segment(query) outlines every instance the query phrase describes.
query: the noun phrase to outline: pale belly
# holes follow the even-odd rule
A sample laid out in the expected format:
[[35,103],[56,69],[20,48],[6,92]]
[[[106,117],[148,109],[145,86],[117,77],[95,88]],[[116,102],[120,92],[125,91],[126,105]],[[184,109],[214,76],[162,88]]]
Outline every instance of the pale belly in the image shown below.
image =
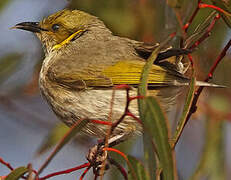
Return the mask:
[[[65,88],[57,86],[51,86],[42,79],[40,77],[40,88],[43,95],[59,119],[69,126],[71,126],[77,121],[82,118],[86,118],[96,120],[107,121],[111,121],[116,122],[123,114],[125,109],[126,101],[126,90],[116,90],[113,103],[112,103],[112,94],[113,90],[109,89],[97,90],[92,89],[79,91],[71,91]],[[140,134],[142,129],[140,125],[137,121],[130,117],[125,117],[123,121],[118,126],[115,130],[113,134],[122,134],[124,133],[133,135],[134,134]],[[83,133],[88,135],[95,136],[99,138],[103,138],[107,134],[109,127],[108,125],[97,124],[93,123],[89,123],[83,130]],[[137,100],[133,100],[129,105],[129,109],[134,115],[138,117]],[[136,90],[130,90],[130,96],[136,96],[137,94]],[[112,105],[112,110],[111,119],[109,119],[109,115],[111,110],[111,103]]]

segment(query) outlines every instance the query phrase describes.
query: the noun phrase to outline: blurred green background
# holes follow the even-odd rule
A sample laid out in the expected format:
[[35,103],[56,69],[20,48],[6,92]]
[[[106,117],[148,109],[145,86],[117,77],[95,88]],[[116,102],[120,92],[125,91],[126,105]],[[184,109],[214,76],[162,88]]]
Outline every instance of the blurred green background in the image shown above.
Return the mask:
[[[77,0],[70,1],[58,0],[0,0],[0,7],[0,157],[11,163],[15,167],[32,162],[36,170],[47,156],[48,152],[40,156],[35,157],[35,153],[59,121],[57,119],[39,93],[38,84],[38,75],[44,55],[39,42],[32,33],[8,29],[18,23],[26,21],[38,21],[50,14],[67,7],[82,10],[97,16],[111,29],[114,34],[146,42],[161,42],[172,32],[178,32],[172,45],[177,47],[179,43],[179,36],[181,35],[180,26],[175,15],[178,14],[184,24],[188,20],[196,6],[196,1],[183,0],[173,8],[167,5],[166,1],[150,0]],[[231,157],[228,153],[231,149],[231,128],[230,124],[231,116],[231,93],[230,89],[231,81],[231,62],[230,51],[226,56],[216,70],[213,82],[228,86],[224,89],[206,89],[201,96],[198,106],[198,110],[186,127],[179,143],[176,148],[177,164],[180,179],[187,179],[198,170],[194,178],[199,179],[203,178],[224,179],[231,176]],[[197,48],[193,55],[197,79],[204,79],[210,67],[230,37],[231,33],[224,21],[220,20],[214,28],[210,37]],[[95,143],[79,137],[76,141],[63,149],[47,168],[43,174],[55,171],[73,167],[86,161],[85,156],[88,151],[88,148]],[[189,30],[189,35],[208,16],[211,10],[202,8]],[[173,124],[179,116],[179,112],[182,107],[184,98],[180,97],[176,106],[169,116]],[[130,149],[132,154],[140,158],[142,153],[141,140],[138,139],[134,146]],[[66,180],[79,177],[79,172],[64,176]],[[0,164],[0,176],[6,175],[9,171]],[[63,177],[56,177],[56,179],[63,179]]]

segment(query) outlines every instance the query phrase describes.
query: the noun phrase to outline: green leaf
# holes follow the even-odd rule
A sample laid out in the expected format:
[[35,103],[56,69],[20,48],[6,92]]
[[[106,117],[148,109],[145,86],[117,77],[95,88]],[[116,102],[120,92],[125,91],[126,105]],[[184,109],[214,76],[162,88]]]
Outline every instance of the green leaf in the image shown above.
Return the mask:
[[49,132],[48,136],[44,138],[44,141],[37,151],[36,155],[41,155],[46,152],[51,148],[57,144],[68,131],[69,129],[70,128],[63,123],[59,123]]
[[40,168],[38,171],[38,173],[39,175],[50,162],[59,151],[74,137],[75,137],[77,133],[79,133],[81,129],[85,127],[89,121],[89,119],[81,119],[77,121],[65,135],[61,140],[54,150],[47,159],[44,163]]
[[[137,180],[150,180],[150,177],[144,166],[141,161],[138,160],[134,157],[130,155],[128,155],[128,159],[134,170],[136,174],[135,173]],[[129,179],[133,179],[133,177],[129,175]]]
[[[143,135],[144,149],[144,154],[145,162],[147,163],[149,172],[151,179],[155,179],[155,171],[160,168],[155,166],[158,165],[158,162],[156,162],[155,148],[152,141],[152,137],[150,137],[145,130]],[[138,88],[138,95],[142,96],[146,96],[147,92],[147,87],[148,77],[151,67],[156,59],[158,54],[162,47],[164,47],[172,38],[172,36],[170,36],[154,50],[151,55],[148,59],[143,69],[140,81],[140,84]],[[144,100],[142,99],[138,99],[139,115],[142,121],[143,122],[144,122],[145,116],[145,107],[146,105]]]
[[148,133],[143,133],[143,137],[144,151],[144,158],[148,166],[148,168],[151,179],[156,179],[155,176],[156,178],[156,173],[155,173],[159,167],[159,163],[155,153],[155,148],[152,140]]
[[[162,171],[163,179],[168,180],[175,179],[177,178],[173,152],[169,143],[170,134],[169,131],[168,123],[166,118],[160,107],[159,103],[157,101],[154,97],[148,97],[142,101],[145,101],[146,106],[145,107],[143,123],[144,128],[144,132],[146,132],[151,138],[154,143],[156,151]],[[153,142],[148,142],[151,143]]]
[[174,147],[175,147],[176,144],[178,140],[179,139],[185,125],[187,116],[188,116],[189,110],[190,110],[194,95],[195,91],[195,85],[196,81],[195,76],[193,71],[193,76],[190,83],[188,92],[185,103],[183,110],[183,112],[179,121],[178,122],[176,130],[174,135],[171,141],[171,146]]
[[19,167],[15,169],[6,177],[6,180],[17,180],[22,176],[29,171],[29,169],[25,167]]
[[18,53],[12,53],[14,54],[9,54],[0,59],[0,84],[7,78],[8,78],[9,75],[16,71],[16,69],[21,61],[20,60],[22,56],[23,55],[16,54]]
[[[155,150],[152,145],[151,141],[146,133],[145,132],[143,136],[144,148],[144,156],[145,160],[147,163],[149,168],[149,172],[152,180],[153,179],[155,178],[155,171],[156,167],[155,166],[156,162],[155,155]],[[140,82],[141,80],[141,82],[138,89],[138,94],[142,96],[146,96],[147,92],[147,82],[150,69],[156,58],[160,50],[160,47],[158,47],[152,54],[149,58],[143,69],[143,70]],[[141,120],[143,121],[145,114],[144,110],[145,104],[143,100],[139,99],[138,102],[139,108],[139,112]]]
[[[125,154],[127,154],[132,151],[133,147],[134,149],[134,145],[136,142],[136,138],[131,138],[129,139],[124,142],[117,145],[116,148],[117,149]],[[109,178],[111,180],[117,180],[122,178],[122,177],[120,173],[119,174],[117,169],[113,169],[112,167],[112,172],[110,169],[110,173]],[[124,166],[125,164],[124,158],[123,160],[120,155],[116,153],[112,153],[111,152],[110,157],[116,160],[120,165]]]
[[220,8],[229,13],[230,14],[224,13],[219,12],[221,16],[224,20],[230,29],[231,27],[231,15],[230,17],[231,11],[231,6],[230,1],[215,0],[211,0],[214,5]]

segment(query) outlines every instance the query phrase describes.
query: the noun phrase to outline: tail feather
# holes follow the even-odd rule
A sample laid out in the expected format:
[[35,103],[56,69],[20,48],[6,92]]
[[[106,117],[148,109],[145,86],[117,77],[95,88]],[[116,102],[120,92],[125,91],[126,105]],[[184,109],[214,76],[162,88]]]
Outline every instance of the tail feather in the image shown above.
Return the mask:
[[221,88],[225,88],[227,86],[219,85],[215,84],[201,81],[196,81],[196,86],[200,86],[209,87]]

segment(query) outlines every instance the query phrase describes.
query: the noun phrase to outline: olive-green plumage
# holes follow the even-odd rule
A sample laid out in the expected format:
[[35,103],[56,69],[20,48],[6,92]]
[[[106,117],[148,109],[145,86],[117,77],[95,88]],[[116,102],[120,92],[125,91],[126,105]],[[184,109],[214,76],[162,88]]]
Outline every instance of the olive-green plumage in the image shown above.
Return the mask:
[[[64,122],[70,126],[80,118],[89,118],[107,121],[109,112],[112,92],[112,86],[120,84],[128,84],[132,86],[137,87],[140,78],[141,72],[147,58],[158,45],[147,45],[141,42],[115,36],[111,32],[98,18],[82,11],[74,10],[62,10],[46,18],[38,23],[26,22],[15,25],[15,28],[31,31],[35,33],[41,41],[44,47],[46,57],[43,62],[39,80],[41,92],[51,106],[56,115]],[[174,56],[188,53],[188,50],[178,50],[170,49],[158,55],[157,64],[153,65],[150,73],[149,80],[150,95],[158,96],[164,107],[165,108],[172,104],[177,93],[177,87],[187,85],[189,80],[177,71],[178,64],[174,64],[174,59],[162,60]],[[118,134],[132,134],[139,133],[143,130],[138,123],[130,117],[126,117],[124,121],[116,128],[113,135]],[[117,120],[123,112],[126,99],[124,90],[116,91],[113,109],[112,120]],[[102,138],[106,133],[107,126],[90,123],[82,130],[87,134],[93,135]],[[138,116],[137,107],[137,102],[133,101],[130,106],[131,112]],[[136,95],[135,89],[131,91],[131,95]]]

